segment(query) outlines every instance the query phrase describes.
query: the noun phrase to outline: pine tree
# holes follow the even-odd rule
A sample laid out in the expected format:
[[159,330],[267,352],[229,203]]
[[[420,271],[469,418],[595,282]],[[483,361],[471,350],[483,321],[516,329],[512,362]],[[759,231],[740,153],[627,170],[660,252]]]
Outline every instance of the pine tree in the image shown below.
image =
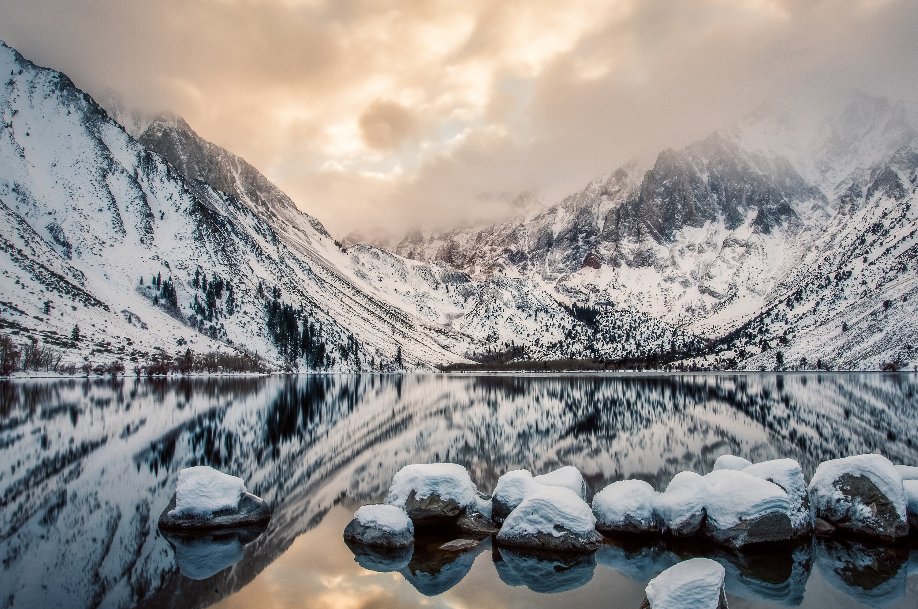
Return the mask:
[[81,338],[80,335],[80,330],[78,325],[74,325],[74,326],[71,333],[71,340],[74,342],[79,342]]

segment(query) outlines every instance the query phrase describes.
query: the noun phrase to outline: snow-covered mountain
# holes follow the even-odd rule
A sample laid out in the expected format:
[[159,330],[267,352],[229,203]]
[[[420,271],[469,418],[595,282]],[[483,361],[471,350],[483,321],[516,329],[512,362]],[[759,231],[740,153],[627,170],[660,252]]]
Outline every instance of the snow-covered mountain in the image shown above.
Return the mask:
[[[915,365],[914,272],[915,124],[906,108],[864,96],[838,118],[808,132],[769,112],[684,148],[662,152],[650,169],[625,166],[550,207],[528,194],[518,197],[519,220],[436,235],[412,234],[389,251],[369,245],[343,246],[247,161],[201,137],[176,116],[145,117],[115,109],[130,132],[61,73],[36,66],[5,45],[0,47],[0,74],[7,74],[0,100],[0,328],[22,344],[34,339],[63,351],[65,360],[77,364],[120,360],[138,365],[186,352],[241,351],[265,358],[272,365],[311,370],[385,370],[513,360],[594,360],[642,364],[682,359],[698,365],[773,367],[779,359],[796,365],[801,359],[844,368]],[[844,323],[845,341],[829,341]],[[836,276],[854,277],[841,288]],[[795,315],[779,307],[793,301]]]
[[[916,181],[912,159],[918,138],[913,114],[904,106],[861,95],[838,116],[807,129],[780,111],[760,111],[730,131],[714,134],[683,149],[663,151],[645,172],[632,165],[620,168],[555,205],[514,220],[490,226],[431,235],[411,234],[394,248],[400,255],[419,260],[445,263],[481,279],[493,276],[512,276],[535,281],[575,302],[624,306],[716,342],[715,353],[729,342],[732,352],[700,360],[704,365],[774,367],[778,358],[798,366],[802,359],[840,368],[877,368],[885,364],[912,367],[918,359],[910,347],[918,336],[915,301],[909,301],[917,275],[914,261]],[[791,297],[802,304],[794,318],[781,326],[780,339],[763,340],[760,316]],[[833,313],[803,319],[799,311],[833,301]],[[856,273],[858,287],[842,287],[824,277]],[[829,341],[843,322],[851,330],[843,341]],[[870,268],[866,275],[853,263],[854,258]]]

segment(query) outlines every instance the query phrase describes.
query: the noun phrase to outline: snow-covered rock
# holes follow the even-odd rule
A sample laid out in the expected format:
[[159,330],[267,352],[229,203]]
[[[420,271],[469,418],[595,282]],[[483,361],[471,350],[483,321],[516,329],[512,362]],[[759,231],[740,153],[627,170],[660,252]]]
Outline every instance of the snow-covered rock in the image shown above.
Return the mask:
[[903,481],[903,485],[907,501],[907,508],[910,527],[914,530],[918,530],[918,480],[911,479]]
[[793,538],[795,534],[791,519],[791,508],[789,496],[783,489],[771,482],[740,471],[730,470],[717,470],[703,477],[706,517],[704,528],[707,536],[721,544],[736,548],[759,543],[787,541]]
[[450,463],[433,463],[429,464],[412,464],[404,467],[394,476],[385,502],[392,505],[403,507],[411,519],[416,523],[425,523],[443,520],[456,520],[470,505],[477,504],[477,490],[466,469],[461,465]]
[[702,476],[694,472],[687,471],[676,474],[670,482],[664,492],[659,494],[655,499],[655,511],[663,522],[666,530],[675,536],[682,537],[695,535],[700,529],[705,517],[705,487]]
[[597,520],[596,529],[603,533],[659,533],[662,528],[662,523],[654,508],[658,494],[649,483],[639,480],[621,480],[607,486],[593,497],[592,510]]
[[693,558],[672,566],[650,581],[645,588],[645,603],[641,606],[651,609],[726,609],[727,605],[724,587],[725,575],[725,568],[715,561],[704,558]]
[[492,518],[495,523],[499,524],[522,502],[528,491],[535,483],[529,470],[512,470],[500,476],[492,495]]
[[533,477],[533,481],[548,486],[555,486],[568,488],[578,494],[582,499],[586,500],[587,496],[587,485],[582,475],[578,469],[572,466],[564,466],[547,473]]
[[197,466],[183,469],[179,473],[176,491],[169,504],[160,516],[159,524],[162,529],[207,529],[241,527],[262,523],[270,519],[271,511],[262,499],[246,491],[244,483],[241,479],[218,471],[208,466]]
[[908,480],[918,480],[918,466],[899,465],[895,465],[896,470],[898,471],[901,476],[903,481]]
[[771,482],[782,488],[787,494],[791,503],[791,522],[796,535],[803,534],[811,530],[813,525],[813,517],[809,502],[806,481],[800,464],[795,459],[776,459],[757,463],[744,469],[743,472]]
[[726,470],[742,470],[752,465],[752,462],[744,458],[729,454],[725,454],[718,457],[715,462],[713,467],[713,471]]
[[840,529],[889,541],[900,539],[908,534],[907,505],[905,491],[901,475],[890,461],[881,455],[865,454],[823,462],[818,466],[809,486],[810,501],[817,516],[824,519]]
[[240,498],[246,489],[244,481],[240,478],[223,473],[208,466],[198,466],[183,469],[179,473],[176,489],[176,506],[170,513],[175,516],[193,513],[202,514],[211,514],[218,511],[233,508],[238,504]]
[[403,548],[413,545],[414,529],[413,523],[404,509],[393,505],[368,505],[360,507],[355,513],[353,518],[345,529],[344,534],[345,539],[361,544],[386,548]]
[[501,529],[497,535],[498,542],[503,545],[530,549],[550,551],[593,551],[601,544],[601,538],[595,528],[596,520],[588,504],[569,488],[538,485],[533,485],[521,502],[506,518]]

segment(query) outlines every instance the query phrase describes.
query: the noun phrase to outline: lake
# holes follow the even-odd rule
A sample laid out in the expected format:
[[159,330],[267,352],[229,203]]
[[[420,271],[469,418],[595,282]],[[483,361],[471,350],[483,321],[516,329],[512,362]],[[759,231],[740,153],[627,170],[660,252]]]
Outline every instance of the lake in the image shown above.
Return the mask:
[[[380,556],[348,548],[341,535],[357,506],[382,501],[394,472],[407,463],[450,461],[466,466],[480,489],[488,493],[504,471],[524,467],[537,474],[568,464],[578,467],[595,492],[614,479],[642,478],[660,489],[680,470],[708,473],[718,455],[730,452],[754,460],[795,457],[809,476],[821,460],[875,451],[897,463],[918,464],[918,374],[768,374],[705,375],[347,375],[157,380],[59,380],[0,382],[0,605],[4,607],[349,608],[394,607],[639,607],[647,581],[675,562],[693,556],[710,556],[726,566],[729,607],[918,607],[918,546],[886,547],[854,541],[818,540],[780,551],[734,553],[692,543],[609,541],[594,555],[547,560],[499,548],[486,541],[470,552],[448,555],[438,552],[439,538],[419,539],[412,555]],[[250,491],[265,498],[275,510],[267,530],[206,539],[164,538],[155,523],[173,493],[179,469],[203,463],[244,478]]]

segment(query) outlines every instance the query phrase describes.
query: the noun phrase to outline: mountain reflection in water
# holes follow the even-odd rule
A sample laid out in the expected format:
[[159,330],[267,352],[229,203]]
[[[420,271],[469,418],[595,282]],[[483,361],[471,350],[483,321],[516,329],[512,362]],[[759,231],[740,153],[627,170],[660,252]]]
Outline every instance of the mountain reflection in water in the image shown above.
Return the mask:
[[[645,581],[680,559],[711,554],[728,568],[728,595],[755,603],[812,606],[831,600],[833,606],[915,606],[915,550],[823,541],[772,556],[723,554],[689,546],[607,544],[595,555],[583,559],[534,557],[482,544],[471,552],[443,557],[421,543],[409,557],[353,556],[340,534],[355,506],[381,500],[395,471],[409,462],[453,461],[466,466],[481,490],[489,491],[503,471],[524,466],[538,474],[563,464],[577,465],[595,491],[617,478],[642,478],[661,489],[678,470],[709,471],[716,456],[730,451],[755,461],[785,456],[799,459],[808,475],[821,460],[863,452],[880,452],[895,462],[918,464],[918,378],[914,375],[845,374],[737,375],[381,376],[315,376],[217,379],[16,382],[0,384],[0,605],[14,607],[205,607],[222,600],[229,606],[269,584],[292,592],[323,560],[339,566],[338,574],[386,572],[386,585],[399,586],[398,604],[417,604],[429,595],[476,589],[467,606],[488,606],[483,602],[553,606],[572,594],[584,605],[608,606],[609,594],[638,606]],[[274,518],[257,539],[165,540],[155,524],[171,495],[181,468],[204,463],[244,478],[249,488],[274,506]],[[810,600],[812,586],[826,593]]]

